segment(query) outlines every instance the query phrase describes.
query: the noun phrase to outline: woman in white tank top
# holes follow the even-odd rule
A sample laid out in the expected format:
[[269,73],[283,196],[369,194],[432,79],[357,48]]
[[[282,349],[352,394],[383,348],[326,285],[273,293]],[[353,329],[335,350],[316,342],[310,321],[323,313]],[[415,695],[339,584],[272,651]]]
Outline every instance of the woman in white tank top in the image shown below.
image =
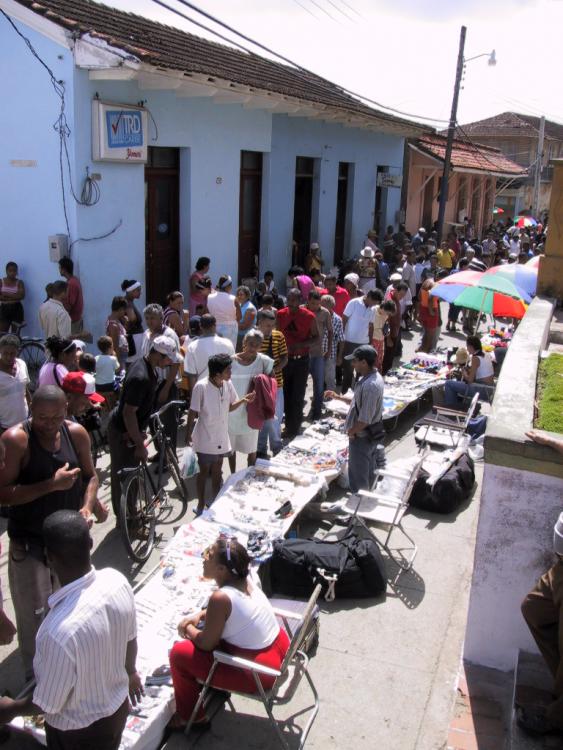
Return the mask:
[[479,391],[479,385],[489,385],[494,383],[494,371],[491,357],[487,352],[483,352],[481,341],[478,336],[467,336],[466,345],[470,358],[469,363],[463,371],[462,380],[447,380],[444,387],[445,405],[449,408],[457,408],[461,405],[458,400],[458,396],[472,396]]
[[[169,727],[177,729],[186,725],[196,704],[201,687],[197,680],[205,680],[213,663],[213,650],[217,648],[278,671],[289,647],[289,638],[277,621],[271,605],[263,593],[249,578],[250,559],[246,550],[235,538],[221,537],[204,552],[203,572],[205,577],[216,581],[219,588],[212,594],[206,609],[181,621],[178,627],[179,635],[186,640],[175,643],[170,653],[170,664],[176,700],[176,714],[172,717]],[[249,693],[256,693],[256,685],[251,674],[221,664],[215,672],[212,684],[217,688]],[[196,719],[196,725],[205,725],[209,722],[202,708]],[[261,681],[266,690],[272,686],[275,678],[262,676]]]

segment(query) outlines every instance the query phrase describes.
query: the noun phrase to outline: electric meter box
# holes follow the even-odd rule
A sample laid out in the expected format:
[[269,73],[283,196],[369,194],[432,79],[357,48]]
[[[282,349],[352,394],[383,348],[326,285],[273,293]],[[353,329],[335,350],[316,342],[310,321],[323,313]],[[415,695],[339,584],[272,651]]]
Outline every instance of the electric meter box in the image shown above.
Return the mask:
[[51,262],[59,262],[64,257],[68,255],[68,235],[62,234],[57,234],[48,237],[49,247],[49,254]]

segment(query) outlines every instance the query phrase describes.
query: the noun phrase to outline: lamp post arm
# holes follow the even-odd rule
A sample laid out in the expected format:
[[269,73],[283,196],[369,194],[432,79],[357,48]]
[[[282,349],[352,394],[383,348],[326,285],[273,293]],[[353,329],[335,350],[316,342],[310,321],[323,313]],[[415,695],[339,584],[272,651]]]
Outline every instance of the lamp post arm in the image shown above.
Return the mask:
[[463,71],[464,59],[463,55],[467,28],[463,25],[461,28],[459,48],[453,98],[444,159],[442,182],[440,192],[440,198],[438,218],[438,247],[442,240],[445,212],[448,195],[448,184],[451,161],[451,156],[455,131],[460,85]]

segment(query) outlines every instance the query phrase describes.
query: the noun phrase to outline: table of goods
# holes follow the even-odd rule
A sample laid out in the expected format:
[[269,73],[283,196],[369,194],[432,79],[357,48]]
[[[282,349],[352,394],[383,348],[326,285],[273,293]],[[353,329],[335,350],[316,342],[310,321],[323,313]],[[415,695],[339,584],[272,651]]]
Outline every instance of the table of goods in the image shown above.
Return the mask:
[[[203,552],[222,534],[236,538],[249,550],[256,572],[259,564],[271,556],[273,541],[286,535],[299,514],[308,503],[327,487],[326,482],[339,474],[342,463],[346,461],[347,437],[338,430],[343,420],[332,418],[316,424],[297,440],[297,445],[290,444],[272,461],[258,461],[256,466],[245,469],[230,476],[222,488],[215,502],[199,517],[179,528],[162,552],[159,565],[154,569],[135,596],[138,626],[138,669],[146,682],[146,695],[137,707],[132,709],[122,736],[121,750],[153,750],[159,746],[165,728],[174,711],[173,693],[168,662],[169,649],[178,638],[177,625],[182,618],[198,611],[206,605],[215,584],[203,577]],[[25,717],[14,720],[12,726],[31,734],[42,744],[46,744],[43,725],[40,719]]]

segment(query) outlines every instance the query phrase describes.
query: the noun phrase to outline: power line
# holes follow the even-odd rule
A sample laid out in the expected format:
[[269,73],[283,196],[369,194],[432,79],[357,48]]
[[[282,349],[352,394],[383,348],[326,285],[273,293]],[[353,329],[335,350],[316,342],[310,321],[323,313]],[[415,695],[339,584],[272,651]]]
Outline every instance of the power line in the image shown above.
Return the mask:
[[347,13],[343,10],[332,0],[327,0],[328,3],[332,6],[340,13],[353,23],[357,23],[358,22],[354,19]]
[[362,19],[366,20],[365,17],[350,4],[344,0],[340,0],[340,2],[351,10]]
[[304,5],[298,0],[294,0],[295,3],[310,15],[317,20],[319,20],[317,16],[308,8]]
[[310,2],[314,5],[332,20],[336,22],[336,19],[322,6],[316,1],[318,0],[310,0]]
[[[191,9],[253,45],[280,59],[300,71],[315,78],[315,82],[306,78],[306,82],[309,86],[314,83],[325,87],[329,86],[332,93],[334,84],[326,79],[257,41],[230,26],[216,17],[195,5],[187,0],[175,0],[181,4]],[[340,86],[339,88],[344,92],[387,111],[400,115],[430,122],[445,123],[449,121],[438,118],[427,117],[405,112],[385,105],[364,95]],[[242,49],[250,54],[255,54],[238,43],[230,40],[222,35],[187,16],[176,9],[170,7],[160,0],[151,0],[178,15]]]

